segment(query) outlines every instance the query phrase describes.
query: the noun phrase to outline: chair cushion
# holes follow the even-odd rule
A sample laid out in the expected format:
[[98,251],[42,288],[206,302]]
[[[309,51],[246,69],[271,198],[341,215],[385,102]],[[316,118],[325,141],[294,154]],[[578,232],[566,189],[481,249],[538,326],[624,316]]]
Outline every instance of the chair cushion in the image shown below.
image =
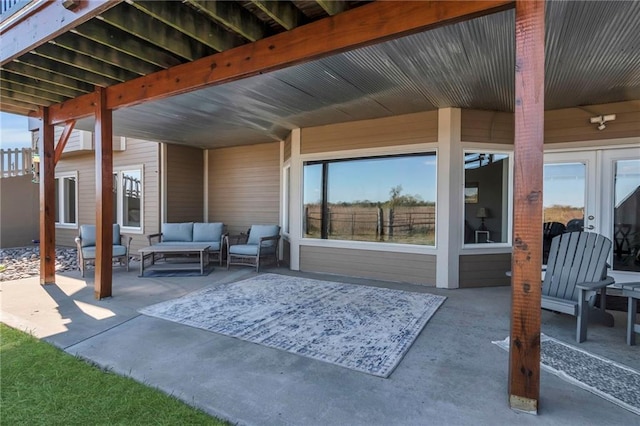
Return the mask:
[[220,241],[222,236],[223,228],[223,223],[193,223],[193,242],[205,242]]
[[162,223],[162,239],[164,242],[175,241],[182,241],[191,242],[193,234],[193,222],[187,222],[183,223]]
[[[192,246],[195,242],[187,241],[189,242],[181,241],[165,241],[156,244],[153,246],[183,246],[187,247]],[[209,251],[219,251],[221,245],[220,241],[202,241],[196,243],[201,244],[209,244]]]
[[245,244],[243,245],[233,245],[229,247],[229,254],[241,255],[252,256],[257,256],[258,246],[257,244]]
[[[275,236],[279,235],[280,230],[280,226],[276,225],[251,225],[249,236],[247,244],[259,244],[260,238],[267,237]],[[264,246],[266,247],[275,245],[275,241],[267,241]]]
[[80,227],[81,247],[95,247],[96,243],[96,229],[95,225],[81,225]]
[[[82,254],[83,258],[88,259],[95,259],[96,255],[96,249],[95,245],[90,247],[82,247]],[[119,245],[114,245],[112,249],[112,257],[118,256],[122,256],[126,255],[127,251],[125,246]]]
[[[82,240],[81,245],[83,247],[90,247],[96,245],[96,225],[80,225],[80,236]],[[120,245],[120,228],[119,224],[113,224],[113,245]]]

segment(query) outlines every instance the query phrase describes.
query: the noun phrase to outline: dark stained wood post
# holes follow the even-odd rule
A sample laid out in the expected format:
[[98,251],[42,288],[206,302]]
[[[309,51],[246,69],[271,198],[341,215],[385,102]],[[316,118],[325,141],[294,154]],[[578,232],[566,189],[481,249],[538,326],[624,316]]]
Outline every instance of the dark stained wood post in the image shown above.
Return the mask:
[[516,36],[515,103],[515,141],[514,168],[515,174],[513,255],[512,266],[512,299],[509,378],[509,405],[514,409],[537,414],[540,383],[541,268],[542,264],[542,213],[544,110],[544,79],[545,5],[543,0],[517,0],[515,30]]
[[54,126],[49,124],[49,108],[43,107],[41,111],[41,116],[39,154],[40,159],[39,182],[39,215],[40,280],[40,284],[55,284],[55,211],[56,207],[55,192],[55,186],[54,139],[55,135],[54,130]]
[[113,216],[113,164],[112,111],[106,108],[106,92],[104,88],[96,88],[95,127],[95,163],[96,185],[96,250],[94,295],[96,299],[100,299],[112,296],[112,272]]

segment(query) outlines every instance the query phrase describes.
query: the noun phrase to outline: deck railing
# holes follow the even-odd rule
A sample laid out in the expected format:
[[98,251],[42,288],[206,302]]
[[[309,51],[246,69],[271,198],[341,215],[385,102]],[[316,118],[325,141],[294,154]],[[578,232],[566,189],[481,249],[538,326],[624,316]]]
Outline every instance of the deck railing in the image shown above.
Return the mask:
[[31,1],[29,0],[0,0],[0,20],[3,20],[10,16],[26,5]]
[[32,173],[33,151],[31,148],[17,148],[15,149],[0,149],[0,178],[5,178],[9,177],[26,175]]

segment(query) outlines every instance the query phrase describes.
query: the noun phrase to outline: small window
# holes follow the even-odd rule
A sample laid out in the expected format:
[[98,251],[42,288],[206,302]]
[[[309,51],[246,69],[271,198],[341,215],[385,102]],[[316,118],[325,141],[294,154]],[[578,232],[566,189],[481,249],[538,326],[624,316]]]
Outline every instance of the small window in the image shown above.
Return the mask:
[[76,174],[64,176],[62,175],[55,177],[55,200],[56,204],[55,211],[55,223],[60,226],[77,226],[77,207],[78,203],[77,186],[77,178]]
[[118,223],[124,228],[131,228],[137,230],[142,230],[143,206],[143,173],[141,168],[139,169],[133,169],[121,170],[114,173],[114,183],[113,187],[114,201],[114,223]]
[[508,243],[509,217],[509,190],[510,156],[506,153],[468,152],[464,154],[464,244]]

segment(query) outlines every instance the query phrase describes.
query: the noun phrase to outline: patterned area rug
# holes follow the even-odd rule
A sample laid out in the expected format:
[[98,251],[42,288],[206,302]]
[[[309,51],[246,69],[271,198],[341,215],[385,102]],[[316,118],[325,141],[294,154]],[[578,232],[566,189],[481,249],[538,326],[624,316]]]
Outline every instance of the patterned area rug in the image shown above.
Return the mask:
[[381,377],[388,377],[429,320],[446,298],[429,294],[331,282],[272,274],[263,274],[246,280],[204,289],[181,298],[142,308],[141,313],[211,331],[331,363]]
[[[606,399],[640,416],[640,372],[605,358],[594,355],[575,347],[566,344],[543,334],[541,338],[541,365],[543,369],[557,375],[565,380]],[[505,350],[509,351],[509,336],[505,340],[492,342]]]

